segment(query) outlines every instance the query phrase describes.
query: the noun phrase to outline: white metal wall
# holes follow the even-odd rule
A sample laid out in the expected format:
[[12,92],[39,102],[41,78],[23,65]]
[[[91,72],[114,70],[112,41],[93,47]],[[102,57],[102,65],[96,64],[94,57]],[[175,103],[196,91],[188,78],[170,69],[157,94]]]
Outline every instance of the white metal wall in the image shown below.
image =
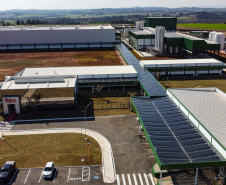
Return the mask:
[[[76,29],[72,30],[16,30],[0,31],[0,44],[35,44],[50,43],[48,44],[55,43],[75,43],[94,42],[98,42],[96,43],[103,42],[115,42],[115,30],[113,29]],[[16,48],[11,48],[14,49],[18,49]]]

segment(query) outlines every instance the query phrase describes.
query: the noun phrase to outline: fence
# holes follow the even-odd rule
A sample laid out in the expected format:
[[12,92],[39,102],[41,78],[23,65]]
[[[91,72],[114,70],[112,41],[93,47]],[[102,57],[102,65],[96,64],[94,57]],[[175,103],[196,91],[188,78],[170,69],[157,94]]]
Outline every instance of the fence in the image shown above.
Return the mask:
[[125,101],[121,102],[123,101],[115,102],[111,102],[108,100],[104,101],[100,102],[102,103],[94,104],[93,109],[93,110],[97,110],[110,109],[128,109],[130,106],[129,107],[130,103],[128,102],[123,102]]

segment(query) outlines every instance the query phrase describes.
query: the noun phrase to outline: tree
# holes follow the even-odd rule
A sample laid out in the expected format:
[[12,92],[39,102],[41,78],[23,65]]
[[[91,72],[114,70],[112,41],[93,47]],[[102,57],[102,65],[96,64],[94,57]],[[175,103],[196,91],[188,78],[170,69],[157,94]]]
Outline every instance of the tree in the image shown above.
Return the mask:
[[26,22],[26,24],[31,24],[31,20],[29,18]]
[[41,93],[37,93],[39,94],[34,94],[32,97],[35,101],[37,104],[38,106],[40,102],[40,98],[41,99],[45,96]]
[[37,21],[36,19],[35,24],[41,24],[41,23],[38,19]]
[[22,19],[21,24],[21,25],[25,25],[25,23]]
[[160,83],[165,87],[163,88],[167,89],[172,86],[171,83],[171,81],[167,78],[165,78],[167,79]]
[[2,26],[5,26],[5,22],[3,20],[2,22]]
[[155,76],[156,80],[159,80],[161,75],[160,72],[156,72]]
[[16,23],[17,25],[21,25],[20,20],[17,20]]
[[101,100],[101,95],[102,89],[106,86],[104,85],[97,85],[97,87],[95,88],[98,95],[99,95],[99,96]]
[[137,96],[139,94],[136,92],[129,92],[127,93],[130,97],[133,96]]

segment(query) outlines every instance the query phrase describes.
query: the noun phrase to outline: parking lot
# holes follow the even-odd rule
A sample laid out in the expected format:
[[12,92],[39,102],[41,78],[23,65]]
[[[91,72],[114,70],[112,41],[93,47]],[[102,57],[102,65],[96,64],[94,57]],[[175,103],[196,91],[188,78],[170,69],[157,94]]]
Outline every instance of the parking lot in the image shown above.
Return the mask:
[[83,166],[79,167],[60,167],[55,169],[53,175],[51,179],[43,179],[42,174],[43,168],[17,169],[13,175],[9,180],[10,181],[2,183],[2,185],[7,185],[11,184],[15,185],[28,184],[26,185],[41,184],[39,185],[46,184],[59,184],[57,185],[64,184],[95,184],[104,184],[103,181],[103,177],[102,173],[101,166]]
[[[144,136],[141,139],[139,136],[139,125],[136,120],[136,115],[131,116],[119,116],[109,117],[95,118],[94,120],[85,122],[84,121],[45,123],[17,124],[11,130],[43,129],[68,128],[84,128],[86,124],[87,129],[93,130],[105,136],[109,140],[111,144],[114,157],[116,172],[117,179],[115,184],[130,184],[130,179],[135,182],[131,184],[143,184],[135,181],[139,181],[143,179],[143,181],[150,180],[149,173],[150,175],[152,167],[156,162],[154,156]],[[31,172],[35,169],[32,169],[29,175],[25,184],[47,184],[51,183],[58,184],[99,184],[103,184],[103,175],[100,167],[98,168],[90,169],[90,181],[83,181],[78,179],[83,177],[82,176],[75,175],[74,168],[70,173],[68,178],[69,168],[58,168],[58,174],[55,180],[49,181],[44,181],[42,178],[39,183],[39,180],[42,170],[41,168],[39,173],[37,168],[37,174],[34,178],[33,175],[35,172]],[[21,169],[18,176],[13,184],[24,184],[25,178],[28,173],[27,169],[25,173]],[[99,179],[94,180],[94,176],[99,172]],[[19,177],[24,173],[23,178]],[[76,173],[81,174],[81,171]]]

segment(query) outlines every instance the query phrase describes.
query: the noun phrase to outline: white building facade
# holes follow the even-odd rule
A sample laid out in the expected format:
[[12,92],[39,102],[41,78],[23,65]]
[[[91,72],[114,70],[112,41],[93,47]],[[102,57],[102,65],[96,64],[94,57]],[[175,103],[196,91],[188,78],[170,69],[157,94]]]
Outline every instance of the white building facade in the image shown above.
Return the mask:
[[110,47],[114,47],[115,39],[115,29],[110,25],[93,25],[95,26],[85,25],[80,26],[78,25],[71,25],[69,26],[37,26],[7,27],[0,27],[0,50],[9,50],[32,49],[64,49],[83,48]]

